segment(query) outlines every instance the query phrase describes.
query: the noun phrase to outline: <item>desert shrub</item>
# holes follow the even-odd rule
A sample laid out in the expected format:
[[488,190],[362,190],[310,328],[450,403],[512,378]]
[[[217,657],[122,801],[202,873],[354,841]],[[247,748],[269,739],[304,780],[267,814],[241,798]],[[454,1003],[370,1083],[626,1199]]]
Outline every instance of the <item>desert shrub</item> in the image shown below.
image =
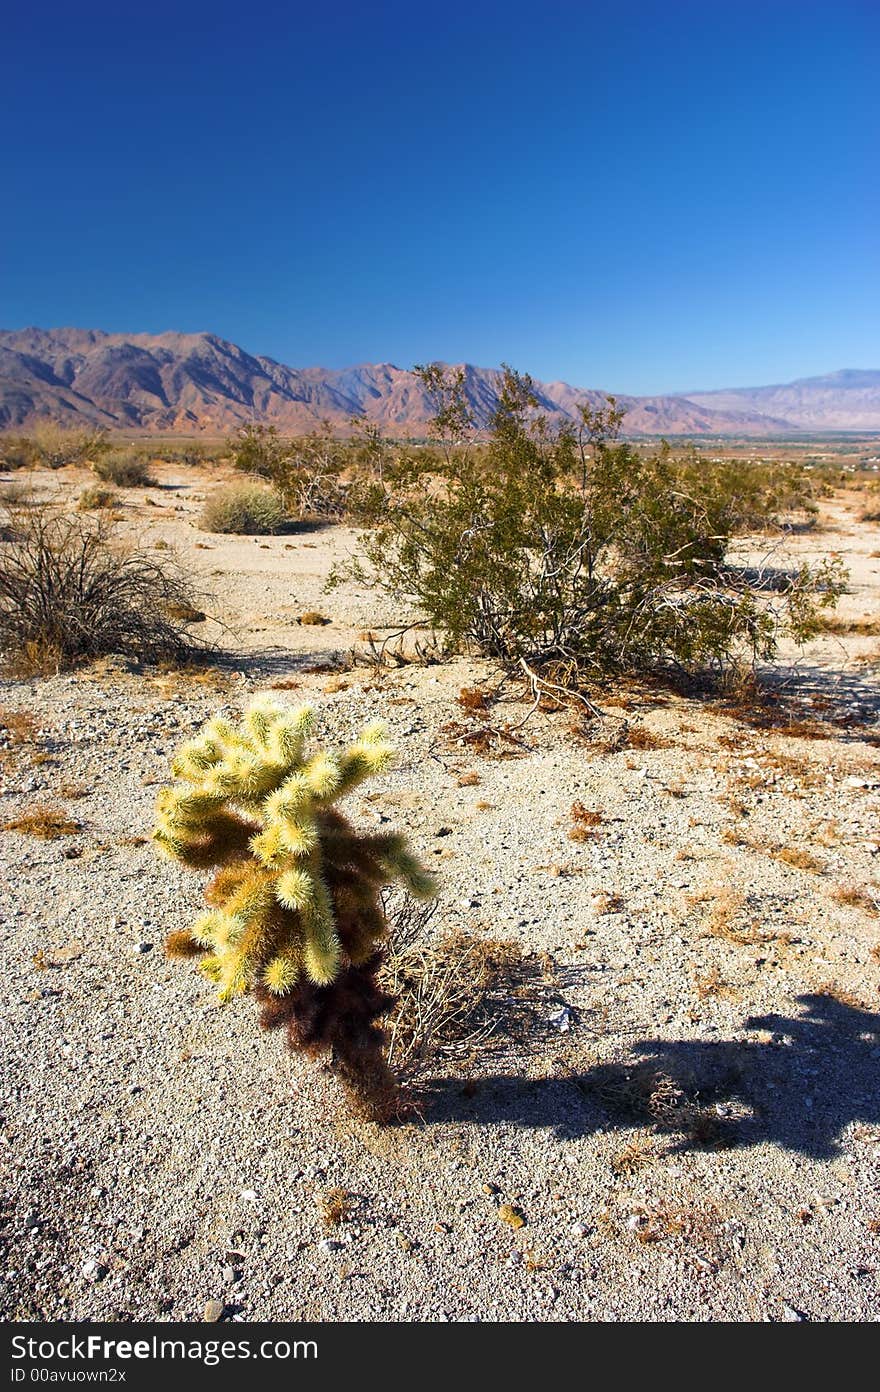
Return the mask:
[[210,462],[225,452],[222,446],[213,446],[206,443],[196,442],[189,442],[179,445],[163,445],[156,448],[155,457],[167,463],[183,465],[187,467],[195,467]]
[[93,468],[99,479],[117,487],[143,487],[153,485],[154,479],[149,468],[148,460],[136,449],[109,450],[94,461]]
[[352,472],[357,475],[348,443],[334,441],[326,427],[297,442],[297,448],[277,474],[277,482],[291,511],[303,519],[327,519],[340,521],[349,517],[354,499]]
[[31,440],[35,454],[35,464],[55,470],[70,465],[76,465],[94,461],[109,448],[105,431],[98,429],[80,431],[72,430],[47,422],[36,427],[32,433]]
[[398,483],[427,473],[438,454],[430,450],[413,448],[384,440],[378,427],[357,417],[350,422],[354,432],[350,440],[335,439],[328,421],[302,438],[283,438],[273,426],[249,425],[239,432],[234,458],[236,468],[265,479],[277,489],[288,514],[299,519],[349,521],[368,526],[373,524],[376,508],[376,490],[395,489]]
[[280,437],[276,426],[256,423],[249,423],[241,427],[233,443],[232,459],[235,468],[243,472],[274,480],[276,471],[289,453],[289,443]]
[[0,495],[0,508],[4,511],[21,508],[35,504],[37,500],[36,494],[32,486],[16,482],[3,483]]
[[821,610],[834,605],[844,583],[839,561],[756,575],[727,563],[731,539],[741,530],[746,508],[711,472],[697,469],[691,456],[677,459],[666,445],[649,455],[617,440],[622,415],[612,399],[598,412],[583,406],[579,426],[552,427],[537,411],[530,380],[506,368],[489,441],[484,450],[450,449],[446,467],[428,483],[424,474],[400,475],[392,486],[372,488],[373,526],[362,536],[360,559],[331,579],[332,584],[347,573],[412,603],[457,646],[468,646],[551,682],[572,686],[609,675],[673,665],[693,673],[773,659],[783,633],[801,641],[816,634]]
[[69,430],[48,422],[36,427],[31,435],[7,435],[0,439],[0,465],[7,470],[36,467],[55,469],[96,459],[108,447],[105,434],[102,430],[83,431]]
[[793,462],[768,463],[740,460],[707,460],[692,450],[680,460],[683,478],[700,473],[704,489],[707,484],[715,495],[722,510],[728,536],[785,529],[795,522],[802,528],[815,525],[818,513],[818,499],[827,496],[831,490],[824,475]]
[[33,441],[25,436],[17,436],[7,435],[0,438],[0,468],[7,471],[15,471],[21,469],[33,467],[39,462],[39,453]]
[[160,794],[155,842],[161,851],[192,869],[216,871],[205,892],[210,909],[187,930],[172,932],[166,947],[172,957],[202,956],[202,971],[217,986],[222,1002],[251,991],[262,1005],[261,1022],[265,1028],[285,1027],[291,1048],[327,1057],[359,1108],[377,1120],[391,1119],[398,1107],[396,1087],[385,1056],[385,1040],[379,1022],[394,1002],[377,980],[385,952],[387,926],[380,889],[398,879],[418,898],[432,897],[434,884],[398,833],[359,832],[334,806],[340,798],[388,765],[393,754],[380,723],[367,727],[353,746],[338,754],[308,747],[315,717],[309,706],[290,711],[269,697],[252,703],[240,727],[215,717],[177,756],[172,767],[180,783]]
[[244,481],[222,487],[210,495],[203,506],[200,524],[203,530],[215,533],[261,535],[279,532],[286,520],[286,512],[281,498],[276,489],[260,483]]
[[196,658],[206,650],[188,638],[182,624],[167,615],[170,604],[194,606],[189,580],[170,563],[140,549],[115,542],[111,522],[61,513],[44,506],[9,513],[6,540],[0,553],[0,654],[5,664],[23,672],[56,670],[107,654],[120,654],[139,660]]
[[113,508],[118,500],[116,494],[110,489],[96,485],[85,488],[80,494],[77,503],[77,510],[82,511],[89,511]]
[[459,1065],[489,1054],[504,1054],[514,1047],[519,1052],[535,1044],[552,1009],[559,1001],[554,962],[541,953],[527,951],[514,941],[491,939],[463,930],[430,933],[434,905],[405,900],[390,907],[388,916],[392,926],[378,982],[394,1001],[386,1022],[388,1060],[397,1074],[412,1079],[425,1079],[432,1069],[455,1060]]
[[255,425],[244,426],[237,437],[234,459],[235,468],[265,478],[277,489],[289,514],[302,519],[341,519],[348,511],[349,480],[343,479],[343,472],[356,463],[353,443],[334,440],[328,424],[297,440],[280,437],[275,426]]

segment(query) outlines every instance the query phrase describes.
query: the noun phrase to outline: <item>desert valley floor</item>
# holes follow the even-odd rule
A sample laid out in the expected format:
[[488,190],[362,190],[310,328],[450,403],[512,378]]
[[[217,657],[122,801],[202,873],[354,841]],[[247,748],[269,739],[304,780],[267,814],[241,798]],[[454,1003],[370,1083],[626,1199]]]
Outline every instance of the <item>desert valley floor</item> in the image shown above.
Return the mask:
[[[407,1320],[871,1320],[880,1317],[880,745],[876,636],[826,634],[789,668],[784,698],[763,718],[720,698],[623,687],[601,703],[608,716],[578,733],[568,711],[537,710],[487,663],[461,659],[381,670],[343,660],[368,630],[381,637],[412,617],[352,583],[326,595],[325,575],[355,538],[341,526],[262,538],[211,536],[196,526],[206,475],[164,466],[156,488],[122,492],[122,530],[170,546],[203,587],[210,634],[228,653],[210,673],[130,671],[120,661],[48,678],[0,682],[0,824],[49,799],[67,808],[75,831],[48,842],[9,828],[0,833],[0,915],[4,964],[2,1315],[7,1319],[204,1319]],[[548,984],[528,1039],[466,1059],[441,1059],[420,1083],[418,1116],[385,1130],[351,1118],[328,1075],[258,1030],[252,1001],[220,1006],[194,967],[165,959],[162,938],[200,910],[199,879],[157,858],[149,842],[154,803],[174,750],[216,707],[237,714],[251,693],[271,689],[290,702],[314,701],[327,739],[344,743],[367,719],[386,718],[400,755],[393,771],[350,802],[356,821],[400,825],[442,881],[434,932],[464,927],[537,953]],[[840,551],[852,574],[841,616],[880,619],[880,526],[857,521],[858,498],[845,493],[824,505],[821,526],[790,541],[800,556]],[[88,475],[67,469],[35,481],[73,503]],[[481,710],[461,706],[462,688],[499,694]],[[327,616],[324,626],[296,622],[308,610]],[[573,805],[598,815],[579,824]]]

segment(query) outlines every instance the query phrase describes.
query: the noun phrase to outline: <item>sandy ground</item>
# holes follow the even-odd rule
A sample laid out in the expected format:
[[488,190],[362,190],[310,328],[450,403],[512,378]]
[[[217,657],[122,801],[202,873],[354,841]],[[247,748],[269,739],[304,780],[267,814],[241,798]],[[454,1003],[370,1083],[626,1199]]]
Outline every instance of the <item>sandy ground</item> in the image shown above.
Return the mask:
[[[57,841],[0,833],[3,967],[3,1235],[7,1250],[0,1306],[5,1319],[202,1319],[210,1301],[229,1319],[492,1320],[874,1320],[880,1313],[880,921],[872,901],[880,892],[876,637],[825,637],[789,670],[789,694],[825,738],[755,727],[723,704],[656,691],[616,694],[603,727],[581,738],[566,713],[541,712],[482,754],[469,735],[521,722],[529,707],[510,685],[485,715],[468,715],[456,700],[462,687],[498,685],[487,664],[461,660],[384,672],[332,669],[365,628],[380,634],[411,617],[355,586],[324,594],[327,570],[354,542],[343,528],[259,540],[208,536],[194,526],[206,479],[185,469],[163,471],[161,488],[125,493],[125,528],[171,545],[204,584],[216,634],[236,656],[214,679],[128,672],[118,663],[45,680],[0,682],[0,707],[34,717],[29,738],[10,720],[0,773],[0,822],[57,797],[80,828]],[[358,820],[400,824],[442,879],[438,924],[514,940],[554,958],[556,999],[530,1050],[480,1058],[470,1072],[442,1064],[425,1082],[422,1120],[384,1130],[351,1119],[328,1076],[258,1030],[250,1001],[220,1008],[193,967],[163,958],[162,937],[191,919],[200,905],[199,879],[157,859],[148,843],[154,798],[175,747],[216,707],[236,713],[251,693],[275,685],[292,701],[314,700],[328,740],[344,742],[366,718],[386,717],[401,754],[394,772],[351,805]],[[828,506],[825,527],[792,543],[805,557],[839,550],[853,573],[842,616],[880,616],[880,528],[855,522],[856,503],[845,498]],[[602,815],[585,840],[571,840],[573,802]],[[322,1204],[331,1189],[345,1190],[347,1215],[328,1228]],[[67,470],[41,482],[73,499],[85,478]],[[604,743],[626,717],[631,735],[616,751]],[[296,623],[310,609],[332,620],[320,628]],[[498,1213],[512,1204],[525,1221],[514,1229]]]

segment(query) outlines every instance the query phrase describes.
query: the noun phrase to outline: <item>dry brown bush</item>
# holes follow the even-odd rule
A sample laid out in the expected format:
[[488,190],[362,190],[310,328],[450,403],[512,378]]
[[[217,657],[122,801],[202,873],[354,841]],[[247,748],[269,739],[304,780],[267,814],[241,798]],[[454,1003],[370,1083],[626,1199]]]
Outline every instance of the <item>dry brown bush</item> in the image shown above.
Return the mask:
[[380,985],[398,1001],[385,1023],[389,1064],[405,1079],[423,1075],[443,1058],[463,1064],[485,1051],[501,1050],[514,1041],[521,1045],[528,1041],[539,1015],[548,1011],[556,997],[552,962],[544,956],[527,952],[514,942],[482,938],[462,930],[432,938],[429,932],[435,905],[422,906],[406,899],[391,915],[392,927]]
[[0,560],[0,654],[6,666],[21,673],[53,671],[112,653],[138,660],[199,660],[207,649],[194,643],[168,611],[175,606],[194,610],[191,583],[176,566],[134,546],[117,544],[109,522],[67,515],[45,506],[9,513],[11,539],[3,545]]
[[656,1162],[657,1152],[650,1138],[643,1136],[636,1136],[620,1151],[616,1153],[611,1162],[611,1167],[615,1174],[622,1175],[634,1174]]
[[109,488],[98,486],[89,486],[82,491],[77,501],[77,510],[81,512],[93,511],[114,508],[118,500],[117,495]]
[[102,482],[111,484],[117,487],[147,487],[153,485],[155,481],[150,471],[147,460],[141,452],[135,449],[110,450],[99,454],[92,466],[95,473]]

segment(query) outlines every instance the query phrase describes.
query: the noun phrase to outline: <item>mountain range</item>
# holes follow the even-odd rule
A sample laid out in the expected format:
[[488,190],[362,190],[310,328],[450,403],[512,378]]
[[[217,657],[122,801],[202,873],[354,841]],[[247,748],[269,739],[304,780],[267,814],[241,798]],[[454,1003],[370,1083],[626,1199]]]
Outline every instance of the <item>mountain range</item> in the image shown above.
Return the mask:
[[[428,397],[414,372],[388,364],[365,364],[344,369],[294,368],[248,352],[210,333],[120,334],[96,330],[31,328],[0,332],[0,429],[26,428],[44,419],[72,427],[99,426],[131,433],[224,434],[254,420],[276,425],[283,433],[304,433],[326,420],[337,433],[346,433],[354,416],[360,416],[394,435],[424,435],[433,410]],[[649,397],[617,396],[626,413],[623,430],[630,436],[766,436],[828,432],[880,432],[880,370],[846,370],[780,385]],[[551,419],[571,418],[580,403],[601,404],[606,393],[557,382],[535,384],[541,408]],[[497,400],[499,371],[465,364],[465,389],[477,426],[487,427]]]

